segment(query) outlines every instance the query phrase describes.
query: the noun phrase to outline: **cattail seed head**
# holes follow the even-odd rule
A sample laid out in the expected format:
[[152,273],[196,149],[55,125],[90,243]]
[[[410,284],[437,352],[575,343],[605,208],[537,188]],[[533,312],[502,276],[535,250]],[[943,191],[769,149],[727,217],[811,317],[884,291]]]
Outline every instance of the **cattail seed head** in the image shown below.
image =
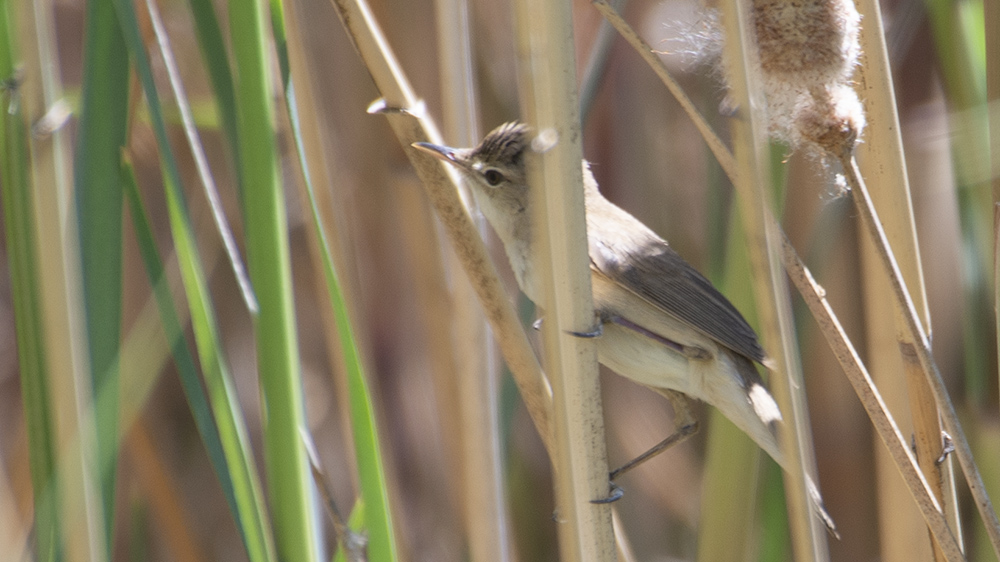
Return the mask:
[[858,37],[860,17],[851,0],[754,0],[752,10],[761,66],[765,75],[771,80],[817,85],[846,80],[850,77],[859,54]]
[[804,140],[835,156],[849,155],[865,123],[863,108],[854,90],[847,84],[836,85],[812,92],[810,99],[811,103],[800,109],[796,116],[795,129]]
[[860,54],[859,37],[860,16],[851,0],[753,0],[751,9],[761,80],[765,94],[770,135],[796,146],[806,144],[838,155],[851,150],[860,135],[865,123],[861,104],[849,83]]

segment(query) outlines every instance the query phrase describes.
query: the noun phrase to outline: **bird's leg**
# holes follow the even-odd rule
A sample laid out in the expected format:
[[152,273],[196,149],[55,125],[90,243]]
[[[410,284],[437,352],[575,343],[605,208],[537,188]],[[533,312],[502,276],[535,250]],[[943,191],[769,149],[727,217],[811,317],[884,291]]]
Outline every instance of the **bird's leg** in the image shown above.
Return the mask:
[[614,480],[629,471],[674,445],[680,443],[698,431],[698,422],[692,410],[690,400],[682,393],[670,390],[660,391],[671,401],[674,411],[674,423],[675,431],[659,443],[640,455],[610,473],[610,479]]
[[674,409],[674,423],[675,431],[663,440],[645,452],[609,473],[611,492],[608,497],[592,501],[592,503],[610,503],[622,497],[623,491],[614,481],[622,475],[669,448],[687,439],[698,431],[698,422],[692,409],[690,399],[682,393],[665,389],[656,389],[669,399]]
[[611,322],[641,334],[670,348],[690,359],[701,360],[710,360],[713,356],[711,352],[703,348],[686,345],[672,340],[654,332],[622,316],[616,315],[607,315],[603,317],[603,322]]
[[[603,334],[603,322],[598,314],[597,318],[597,322],[594,327],[582,332],[566,330],[566,333],[576,337],[589,339],[599,337]],[[540,331],[543,320],[544,319],[540,317],[533,322],[532,327],[535,331]]]

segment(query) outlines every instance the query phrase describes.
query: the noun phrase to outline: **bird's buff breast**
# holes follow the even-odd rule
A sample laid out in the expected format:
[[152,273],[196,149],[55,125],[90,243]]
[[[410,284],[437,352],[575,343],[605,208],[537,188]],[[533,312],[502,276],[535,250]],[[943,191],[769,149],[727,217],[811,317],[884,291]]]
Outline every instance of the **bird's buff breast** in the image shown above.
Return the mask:
[[648,302],[609,279],[599,272],[593,271],[592,282],[595,308],[607,317],[620,317],[678,345],[707,352],[705,358],[694,358],[687,354],[633,328],[608,320],[603,325],[603,335],[596,340],[599,361],[617,373],[647,386],[676,390],[702,400],[712,391],[705,388],[705,373],[720,367],[719,362],[725,359],[715,342],[674,317],[652,306]]

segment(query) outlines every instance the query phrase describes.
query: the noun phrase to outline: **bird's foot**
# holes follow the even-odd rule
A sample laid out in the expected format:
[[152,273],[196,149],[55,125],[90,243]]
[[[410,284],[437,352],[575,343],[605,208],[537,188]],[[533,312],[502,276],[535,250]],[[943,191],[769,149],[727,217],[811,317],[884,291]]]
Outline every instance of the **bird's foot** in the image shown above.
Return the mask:
[[624,494],[624,490],[613,481],[609,479],[609,493],[607,497],[591,500],[591,504],[610,504],[622,498]]

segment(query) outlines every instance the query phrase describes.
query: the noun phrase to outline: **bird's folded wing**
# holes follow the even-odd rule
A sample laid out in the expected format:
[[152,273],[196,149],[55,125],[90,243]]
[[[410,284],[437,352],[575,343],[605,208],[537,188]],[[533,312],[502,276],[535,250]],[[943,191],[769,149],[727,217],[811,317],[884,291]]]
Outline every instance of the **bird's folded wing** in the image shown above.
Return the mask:
[[607,241],[616,238],[590,235],[590,257],[592,266],[612,280],[627,288],[653,305],[680,319],[705,335],[736,352],[758,362],[763,362],[767,357],[755,333],[737,309],[703,276],[687,263],[663,241],[650,232],[638,245],[634,239],[629,243],[611,247]]

